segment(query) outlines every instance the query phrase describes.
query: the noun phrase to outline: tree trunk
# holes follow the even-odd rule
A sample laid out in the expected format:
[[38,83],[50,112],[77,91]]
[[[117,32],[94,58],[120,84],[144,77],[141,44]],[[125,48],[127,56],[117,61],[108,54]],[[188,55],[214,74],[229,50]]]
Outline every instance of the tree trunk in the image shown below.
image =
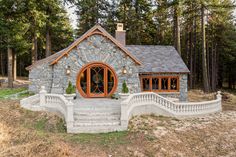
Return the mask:
[[190,42],[189,47],[190,45],[190,51],[189,56],[190,62],[189,60],[190,64],[189,62],[190,68],[190,89],[194,88],[193,87],[193,50],[192,43],[193,39],[192,30],[192,25],[191,27],[189,37],[190,41],[188,42]]
[[37,62],[37,37],[35,32],[32,40],[32,65],[36,60]]
[[179,54],[181,55],[181,50],[180,35],[180,28],[179,19],[178,6],[175,6],[174,13],[174,41],[175,47]]
[[12,71],[13,75],[13,79],[15,82],[17,75],[17,57],[16,53],[13,53],[13,58],[12,62],[13,66],[13,73]]
[[205,19],[204,12],[205,8],[204,10],[204,6],[202,3],[201,10],[201,23],[202,39],[202,64],[203,80],[204,92],[209,92],[209,87],[208,76],[207,67],[206,52],[206,48],[205,33]]
[[5,72],[4,67],[5,67],[4,64],[4,56],[2,51],[1,54],[1,75],[4,76],[5,75],[4,70]]
[[51,37],[50,30],[49,26],[47,26],[46,39],[46,57],[50,56],[51,54]]
[[193,48],[194,46],[193,50],[193,54],[194,52],[193,57],[193,73],[190,75],[194,75],[192,76],[193,78],[193,88],[195,88],[196,84],[196,68],[197,70],[196,62],[197,57],[196,59],[197,56],[196,53],[197,53],[196,49],[197,45],[197,26],[196,22],[197,24],[196,20],[197,20],[195,16],[194,21],[194,31],[193,44]]
[[209,39],[204,40],[206,41],[206,58],[207,68],[207,72],[209,87],[209,92],[211,89],[211,82],[210,67],[210,57],[209,59],[210,54],[210,50]]
[[212,52],[211,57],[211,66],[212,72],[211,70],[212,74],[211,73],[212,76],[212,91],[216,91],[216,52],[215,54],[216,50],[214,49],[214,45],[212,42],[212,50],[211,54]]
[[9,88],[13,88],[13,70],[12,72],[13,68],[13,64],[12,66],[13,60],[13,53],[12,48],[8,47],[8,86]]
[[217,51],[217,46],[215,43],[214,47],[215,53],[214,51],[215,55],[215,61],[214,59],[215,63],[215,88],[219,87],[218,86],[218,78],[219,74],[218,76],[219,70],[219,53]]

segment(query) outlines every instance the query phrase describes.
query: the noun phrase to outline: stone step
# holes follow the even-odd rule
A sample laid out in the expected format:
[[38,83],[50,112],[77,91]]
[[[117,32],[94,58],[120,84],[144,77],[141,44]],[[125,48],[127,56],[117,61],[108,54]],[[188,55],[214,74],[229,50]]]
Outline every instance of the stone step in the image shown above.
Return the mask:
[[74,105],[75,103],[75,107],[81,108],[82,107],[120,107],[121,106],[120,103],[116,104],[110,104],[102,103],[98,104],[94,103],[90,104],[86,103],[87,104],[77,104],[75,101]]
[[106,108],[92,107],[80,107],[82,108],[77,108],[73,109],[76,111],[74,112],[81,111],[99,111],[102,112],[100,111],[104,112],[115,111],[120,111],[121,109],[122,108],[114,107]]
[[79,126],[71,128],[69,132],[72,133],[105,133],[119,131],[123,131],[127,129],[126,127],[123,127],[119,125],[114,125],[110,126]]
[[113,115],[94,115],[90,116],[92,115],[89,116],[85,115],[86,116],[82,115],[74,115],[75,120],[80,120],[78,121],[83,120],[120,120],[120,114],[115,114]]
[[90,126],[92,127],[105,126],[109,126],[120,125],[120,121],[118,120],[103,120],[105,121],[97,120],[84,120],[80,121],[75,121],[74,123],[74,127]]
[[119,111],[74,111],[74,116],[108,116],[115,115],[119,115],[122,113]]

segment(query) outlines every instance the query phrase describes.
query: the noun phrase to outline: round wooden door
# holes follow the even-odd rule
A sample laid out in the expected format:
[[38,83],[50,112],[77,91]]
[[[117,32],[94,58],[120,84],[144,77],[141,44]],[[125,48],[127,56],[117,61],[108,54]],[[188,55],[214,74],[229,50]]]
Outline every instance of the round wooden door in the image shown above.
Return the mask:
[[99,63],[95,62],[97,63],[91,63],[83,67],[80,71],[77,78],[77,86],[78,90],[82,96],[87,97],[107,97],[114,93],[117,87],[117,77],[113,69],[107,65],[103,63]]

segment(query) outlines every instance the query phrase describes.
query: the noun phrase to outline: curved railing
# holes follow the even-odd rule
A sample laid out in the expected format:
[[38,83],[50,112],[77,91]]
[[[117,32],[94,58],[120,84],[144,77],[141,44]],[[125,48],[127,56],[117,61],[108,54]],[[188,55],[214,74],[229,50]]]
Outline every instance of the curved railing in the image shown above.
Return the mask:
[[24,98],[21,100],[20,101],[21,106],[27,109],[35,111],[40,110],[39,105],[40,101],[39,96],[39,94],[35,94],[35,95],[25,98]]
[[73,106],[74,106],[72,102],[67,100],[63,95],[55,94],[51,94],[46,92],[45,87],[42,86],[40,91],[39,94],[37,94],[33,96],[31,96],[25,99],[22,99],[20,103],[22,107],[32,110],[42,110],[53,111],[59,113],[64,117],[67,124],[67,131],[70,131],[71,128],[73,128],[74,119],[74,115]]
[[200,102],[174,102],[155,93],[151,92],[145,92],[143,93],[138,93],[132,94],[125,100],[121,103],[121,123],[127,126],[128,122],[128,121],[132,115],[148,114],[155,113],[166,116],[180,117],[189,116],[203,115],[204,114],[213,113],[221,110],[221,96],[220,92],[218,92],[216,100]]
[[[67,100],[66,99],[63,95],[55,94],[45,94],[45,102],[43,106],[49,109],[49,110],[51,109],[57,111],[58,111],[64,116],[66,121],[70,121],[70,117],[71,113],[69,112],[69,108],[74,106],[73,105],[73,104]],[[72,114],[73,116],[73,111]]]

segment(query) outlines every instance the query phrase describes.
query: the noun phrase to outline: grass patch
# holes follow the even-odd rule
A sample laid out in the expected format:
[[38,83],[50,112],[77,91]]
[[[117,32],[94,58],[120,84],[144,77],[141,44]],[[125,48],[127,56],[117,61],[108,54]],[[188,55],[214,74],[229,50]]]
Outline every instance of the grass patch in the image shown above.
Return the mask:
[[34,128],[39,131],[45,130],[46,125],[47,121],[47,119],[45,118],[41,118],[43,119],[39,119],[34,125]]
[[0,99],[1,99],[7,96],[21,92],[28,89],[24,88],[15,88],[9,89],[11,88],[6,88],[4,89],[0,89]]
[[89,145],[93,144],[104,147],[114,147],[118,145],[129,144],[130,142],[128,138],[128,132],[126,131],[121,131],[119,132],[104,133],[96,134],[81,134],[69,135],[65,137],[66,139],[67,140],[68,140],[75,143],[86,144],[86,145],[89,144]]
[[18,98],[23,98],[28,97],[34,95],[34,93],[30,92],[25,92],[27,93],[23,93],[19,94]]
[[56,128],[59,133],[66,133],[66,127],[65,123],[63,119],[59,119],[56,124]]
[[56,116],[54,116],[50,118],[46,117],[41,117],[37,120],[34,122],[30,122],[33,124],[31,125],[25,124],[25,127],[32,128],[33,128],[37,131],[46,133],[66,133],[66,128],[65,123],[63,119]]
[[148,135],[145,135],[145,139],[148,141],[152,142],[156,140],[157,138],[154,136],[150,134],[146,134]]

